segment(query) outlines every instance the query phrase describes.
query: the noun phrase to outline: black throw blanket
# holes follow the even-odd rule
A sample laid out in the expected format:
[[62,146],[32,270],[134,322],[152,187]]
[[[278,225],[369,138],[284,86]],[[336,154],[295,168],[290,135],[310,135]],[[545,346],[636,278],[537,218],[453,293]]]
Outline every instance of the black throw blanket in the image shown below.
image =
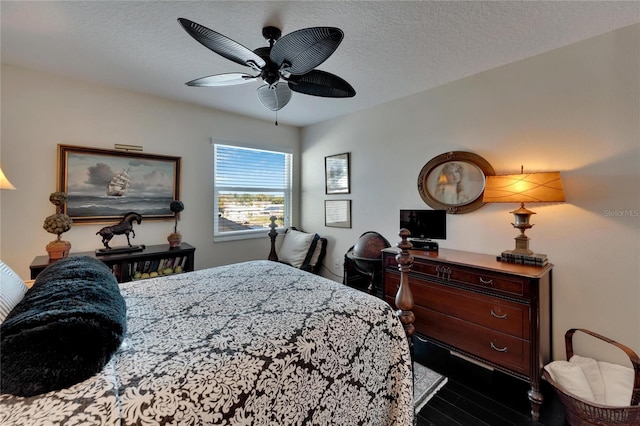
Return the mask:
[[122,343],[126,330],[126,306],[116,281],[109,268],[101,262],[91,257],[67,257],[52,264],[39,274],[33,286],[18,305],[12,310],[0,327],[0,392],[21,396],[31,396],[68,387],[92,376],[101,370]]

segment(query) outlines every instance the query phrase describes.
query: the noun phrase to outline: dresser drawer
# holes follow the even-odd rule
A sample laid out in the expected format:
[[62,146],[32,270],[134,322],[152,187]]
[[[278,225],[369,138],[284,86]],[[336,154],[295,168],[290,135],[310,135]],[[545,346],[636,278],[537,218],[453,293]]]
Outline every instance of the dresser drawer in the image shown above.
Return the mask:
[[522,304],[446,286],[438,284],[420,281],[412,284],[415,305],[448,315],[519,338],[530,340],[529,319],[529,305]]
[[[394,300],[396,294],[398,290],[400,282],[400,274],[395,271],[385,271],[385,276],[383,284],[384,286],[384,293],[385,299]],[[413,283],[413,280],[410,280],[410,287]],[[389,303],[394,307],[395,307],[395,303]]]
[[442,267],[441,265],[435,263],[414,261],[410,272],[422,275],[426,277],[430,277],[439,278],[441,272],[440,271]]
[[530,288],[528,280],[512,276],[496,274],[451,266],[447,273],[441,276],[446,280],[457,282],[466,285],[471,285],[477,288],[489,291],[521,298],[530,298]]
[[[499,274],[471,268],[466,268],[460,265],[444,263],[421,259],[415,259],[410,271],[411,274],[421,279],[435,278],[444,281],[449,281],[468,286],[472,286],[483,291],[517,298],[528,299],[531,295],[530,282],[526,278],[522,278],[515,275]],[[397,271],[397,263],[393,257],[387,257],[385,263],[387,270]]]
[[455,349],[526,376],[530,376],[530,342],[456,318],[417,305],[414,310],[416,319],[414,323],[417,333],[436,340]]
[[[530,340],[530,306],[498,298],[423,280],[410,280],[410,287],[412,291],[415,306],[422,307],[451,316],[475,323],[482,326],[526,340]],[[395,273],[386,273],[385,278],[385,299],[390,305],[395,307],[395,295],[398,289],[400,281],[400,275]]]
[[[439,264],[431,262],[426,262],[421,259],[414,259],[411,268],[411,272],[426,277],[431,277],[438,278],[440,273]],[[398,264],[394,256],[384,256],[384,267],[389,269],[386,271],[398,272]]]

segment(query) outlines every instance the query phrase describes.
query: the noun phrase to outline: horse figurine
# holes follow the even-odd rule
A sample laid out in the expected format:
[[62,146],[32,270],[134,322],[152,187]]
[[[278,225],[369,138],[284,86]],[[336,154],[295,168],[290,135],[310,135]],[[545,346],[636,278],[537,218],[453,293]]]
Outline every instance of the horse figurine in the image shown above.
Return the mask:
[[118,224],[101,228],[96,234],[102,236],[102,242],[106,249],[110,250],[109,242],[113,237],[115,235],[120,235],[125,234],[127,238],[128,246],[133,247],[130,241],[129,236],[130,232],[135,239],[135,232],[133,229],[133,222],[136,221],[139,225],[142,220],[142,216],[139,214],[134,212],[130,212],[125,214],[123,219]]

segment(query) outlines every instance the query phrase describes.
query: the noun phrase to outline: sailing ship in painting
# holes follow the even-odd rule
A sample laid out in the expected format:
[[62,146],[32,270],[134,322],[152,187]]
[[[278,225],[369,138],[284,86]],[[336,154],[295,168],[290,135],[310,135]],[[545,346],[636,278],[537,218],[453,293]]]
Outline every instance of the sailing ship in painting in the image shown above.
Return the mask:
[[107,196],[113,196],[120,197],[124,196],[129,187],[130,182],[130,178],[126,170],[123,171],[113,177],[107,186]]
[[128,212],[136,212],[150,219],[164,217],[174,219],[168,205],[177,197],[178,166],[175,160],[151,159],[141,156],[115,156],[110,154],[90,153],[68,153],[66,171],[66,191],[68,195],[66,214],[78,221],[86,220],[91,221],[121,218]]
[[[155,173],[155,176],[161,178],[153,180],[149,173],[142,175],[134,169],[122,168],[120,172],[110,172],[99,185],[97,178],[94,190],[76,191],[70,191],[70,196],[67,205],[67,214],[73,217],[121,216],[128,212],[135,211],[146,216],[171,214],[168,208],[170,202],[174,199],[170,173]],[[155,182],[155,186],[142,186],[140,182],[148,183],[151,181]]]

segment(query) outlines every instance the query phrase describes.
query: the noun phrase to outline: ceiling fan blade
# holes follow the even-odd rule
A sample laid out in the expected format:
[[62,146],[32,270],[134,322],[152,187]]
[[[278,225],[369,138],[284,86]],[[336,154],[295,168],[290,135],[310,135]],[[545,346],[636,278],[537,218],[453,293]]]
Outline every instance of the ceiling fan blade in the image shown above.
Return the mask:
[[215,87],[242,84],[253,81],[258,77],[243,73],[225,73],[201,78],[190,81],[186,83],[187,86],[198,87]]
[[178,20],[182,27],[195,39],[207,48],[224,57],[241,65],[249,66],[258,70],[265,66],[266,62],[259,56],[244,46],[225,36],[196,23],[184,18],[179,18]]
[[344,37],[344,33],[340,29],[332,27],[313,27],[295,31],[284,36],[277,41],[272,48],[270,56],[272,61],[280,67],[284,64],[289,66],[284,70],[296,75],[305,74],[313,69],[329,58],[339,45]]
[[343,79],[333,74],[319,70],[314,70],[302,75],[291,75],[288,79],[291,90],[301,93],[314,96],[338,98],[353,97],[356,93],[352,86]]
[[272,88],[267,85],[260,86],[257,90],[257,94],[260,101],[266,108],[273,111],[277,111],[285,106],[291,100],[292,93],[288,86],[285,84],[278,83],[275,87]]

